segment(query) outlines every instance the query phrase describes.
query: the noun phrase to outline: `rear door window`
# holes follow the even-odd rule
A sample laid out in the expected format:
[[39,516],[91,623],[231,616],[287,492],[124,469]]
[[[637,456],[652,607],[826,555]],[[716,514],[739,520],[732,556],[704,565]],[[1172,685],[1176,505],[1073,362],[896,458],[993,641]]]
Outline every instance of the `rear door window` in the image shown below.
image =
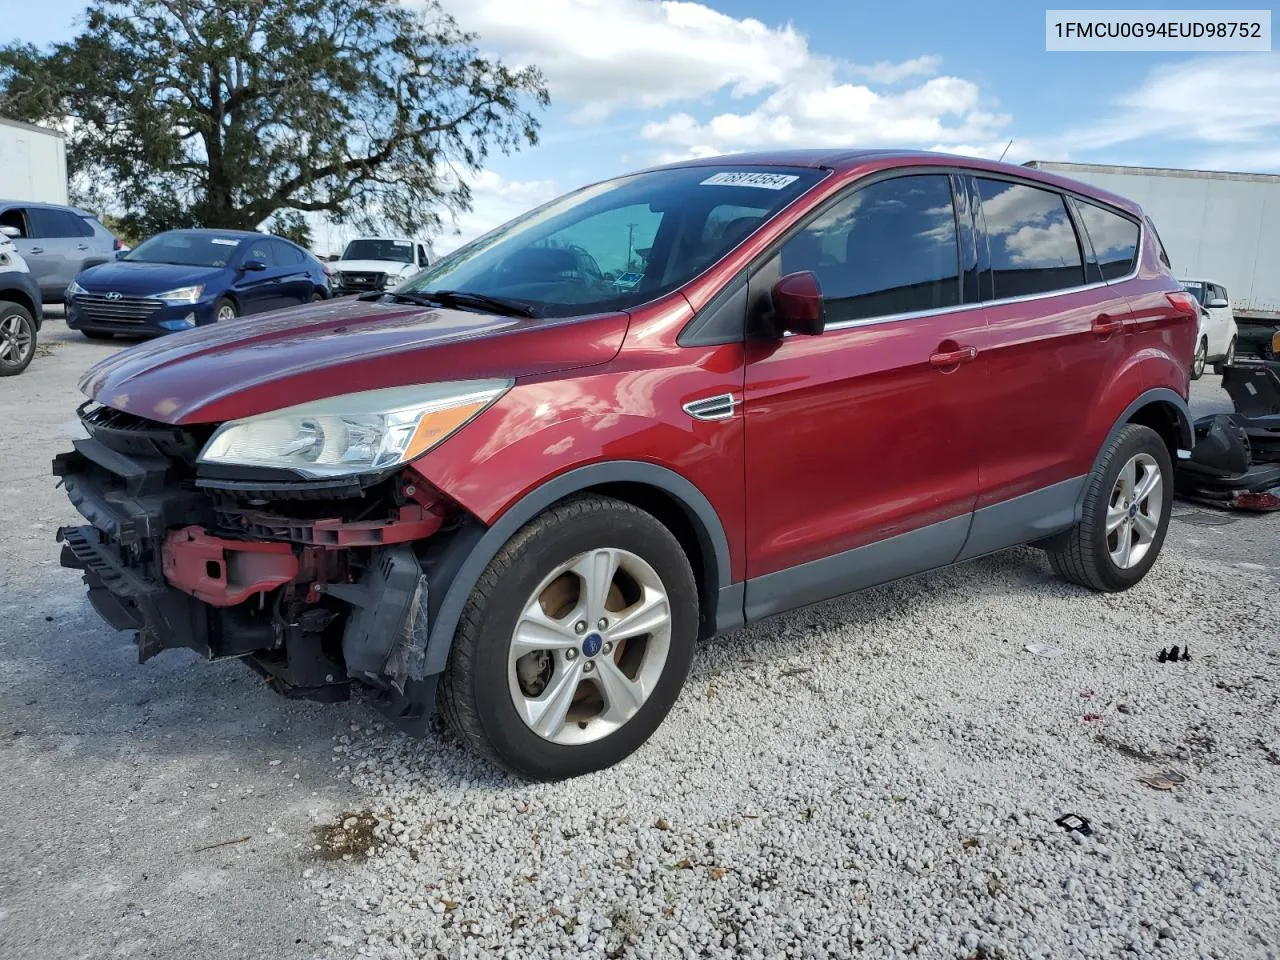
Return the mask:
[[1131,273],[1136,265],[1140,229],[1137,223],[1123,216],[1093,204],[1077,199],[1077,205],[1086,231],[1092,244],[1097,263],[1105,280],[1119,279]]
[[80,232],[78,216],[65,211],[37,207],[33,207],[28,211],[33,237],[41,239],[57,239],[74,238],[85,236]]
[[781,273],[812,271],[822,287],[829,324],[954,306],[960,303],[958,252],[955,218],[949,179],[946,175],[922,175],[894,178],[858,188],[820,214],[781,246]]
[[1079,243],[1062,196],[1056,192],[1005,181],[977,178],[994,279],[994,297],[1000,299],[1051,292],[1084,285],[1084,269]]

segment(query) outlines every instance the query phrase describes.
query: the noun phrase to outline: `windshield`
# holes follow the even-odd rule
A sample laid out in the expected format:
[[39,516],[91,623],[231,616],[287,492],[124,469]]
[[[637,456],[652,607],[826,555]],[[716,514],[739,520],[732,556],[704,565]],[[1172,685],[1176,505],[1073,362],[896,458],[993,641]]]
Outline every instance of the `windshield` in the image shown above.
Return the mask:
[[451,291],[497,297],[528,304],[540,316],[556,317],[625,309],[674,290],[702,272],[826,174],[809,168],[726,166],[688,167],[632,175],[581,189],[518,218],[454,252],[402,287],[400,291]]
[[133,261],[209,267],[225,267],[235,254],[243,238],[232,236],[219,236],[215,234],[175,231],[160,234],[141,243],[121,259]]
[[1192,294],[1198,302],[1203,305],[1204,301],[1205,288],[1203,284],[1197,281],[1182,281],[1183,289]]
[[413,264],[413,246],[409,240],[362,239],[350,242],[343,253],[342,260],[382,260]]

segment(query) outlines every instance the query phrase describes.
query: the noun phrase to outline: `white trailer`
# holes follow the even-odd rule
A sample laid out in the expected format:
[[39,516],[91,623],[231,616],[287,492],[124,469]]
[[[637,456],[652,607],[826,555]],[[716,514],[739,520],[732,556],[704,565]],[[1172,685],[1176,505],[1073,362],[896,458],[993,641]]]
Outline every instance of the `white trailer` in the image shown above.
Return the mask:
[[1226,287],[1240,332],[1239,353],[1266,355],[1280,322],[1280,175],[1237,173],[1058,162],[1030,161],[1027,166],[1060,174],[1108,190],[1139,203],[1154,224],[1177,277],[1187,279],[1209,278]]
[[69,202],[65,142],[65,135],[57,131],[11,120],[0,118],[0,199],[65,204]]

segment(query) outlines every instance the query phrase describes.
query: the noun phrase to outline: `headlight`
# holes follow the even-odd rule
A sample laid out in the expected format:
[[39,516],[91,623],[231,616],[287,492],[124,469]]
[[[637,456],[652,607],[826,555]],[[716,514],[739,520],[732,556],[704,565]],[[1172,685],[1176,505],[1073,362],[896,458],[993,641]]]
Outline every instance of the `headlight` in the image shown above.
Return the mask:
[[86,290],[74,280],[70,284],[66,291],[68,296],[71,296],[87,294]]
[[511,380],[478,380],[377,390],[329,398],[227,423],[218,428],[200,454],[199,462],[291,469],[307,477],[330,477],[382,471],[412,460],[444,440],[506,392],[513,385]]
[[193,285],[176,289],[155,295],[154,298],[170,302],[189,303],[194,303],[198,301],[204,289],[203,285]]
[[384,276],[383,285],[383,289],[389,289],[399,285],[404,279],[398,275],[388,274]]

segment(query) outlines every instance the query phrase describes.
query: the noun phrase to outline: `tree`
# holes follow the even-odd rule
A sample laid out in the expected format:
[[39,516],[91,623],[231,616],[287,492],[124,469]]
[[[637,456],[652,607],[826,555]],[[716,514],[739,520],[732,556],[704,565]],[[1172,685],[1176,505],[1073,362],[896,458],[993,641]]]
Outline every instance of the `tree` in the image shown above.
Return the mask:
[[538,141],[536,111],[550,103],[545,84],[534,66],[513,70],[476,52],[474,35],[463,32],[434,0],[421,0],[412,8],[396,0],[91,0],[81,34],[44,51],[20,42],[0,47],[0,114],[68,131],[68,166],[80,200],[124,210],[123,222],[136,233],[197,225],[252,229],[277,214],[316,213],[366,229],[383,224],[416,233],[438,230],[444,213],[466,210],[471,196],[462,175],[479,170],[491,150],[509,152]]

